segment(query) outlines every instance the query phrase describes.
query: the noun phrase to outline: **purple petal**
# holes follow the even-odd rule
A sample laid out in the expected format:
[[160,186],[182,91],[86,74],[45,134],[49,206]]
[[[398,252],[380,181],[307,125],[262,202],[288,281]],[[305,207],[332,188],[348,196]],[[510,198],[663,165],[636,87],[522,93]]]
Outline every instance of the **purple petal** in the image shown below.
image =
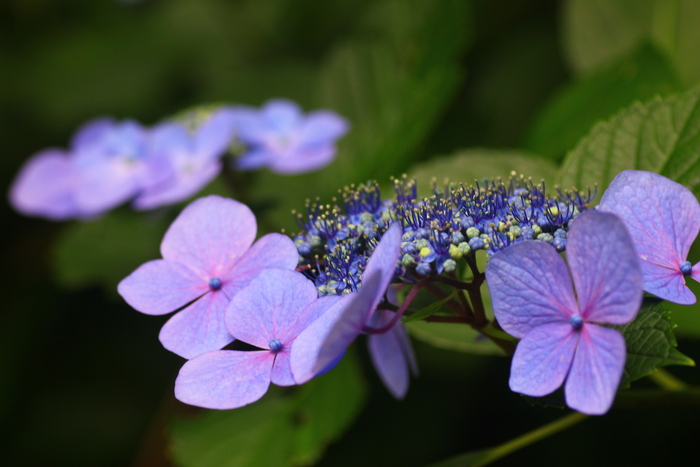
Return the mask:
[[86,167],[79,168],[77,172],[77,181],[75,191],[75,197],[77,205],[86,212],[95,213],[100,213],[113,208],[135,196],[141,187],[140,182],[141,173],[145,168],[143,163],[130,161],[125,158],[112,158],[98,161]]
[[574,330],[570,323],[551,323],[538,326],[530,330],[518,344],[512,362],[509,385],[513,391],[527,395],[537,397],[549,394],[561,386],[571,366],[577,344],[580,339],[580,333]]
[[180,170],[168,183],[159,185],[145,190],[134,200],[133,205],[135,209],[145,210],[176,203],[186,199],[198,192],[210,182],[221,172],[222,164],[216,161],[212,161],[204,164],[200,163],[191,165],[187,170]]
[[169,313],[181,307],[210,290],[206,281],[196,275],[188,268],[181,264],[164,260],[155,260],[143,264],[118,284],[118,291],[128,304],[140,312],[152,315],[159,315]]
[[349,122],[334,112],[325,110],[320,110],[309,113],[306,117],[299,131],[299,139],[303,145],[324,145],[331,144],[337,139],[346,134],[349,130]]
[[230,301],[222,291],[211,291],[197,300],[189,306],[176,314],[165,323],[160,332],[159,339],[165,348],[185,358],[189,359],[209,351],[219,350],[235,339],[227,330],[225,324],[225,311]]
[[[325,308],[323,312],[303,331],[297,337],[292,344],[291,355],[291,367],[295,381],[300,385],[320,374],[316,369],[321,349],[326,338],[347,305],[355,299],[357,293],[351,293],[341,296],[328,296],[320,298],[310,306]],[[335,354],[336,359],[339,354]]]
[[387,230],[372,254],[363,274],[362,285],[356,296],[345,308],[326,338],[319,352],[319,356],[314,371],[318,372],[324,369],[342,353],[362,331],[385,293],[393,277],[400,252],[400,248],[402,229],[398,223],[394,223]]
[[192,405],[210,409],[229,409],[238,408],[259,400],[268,390],[274,358],[274,353],[267,351],[215,351],[206,353],[186,362],[180,371],[175,384],[175,397],[182,402]]
[[567,256],[578,299],[581,316],[587,321],[620,325],[628,323],[633,320],[639,309],[643,297],[642,278],[636,251],[624,223],[616,215],[594,211],[586,211],[573,221],[568,235],[567,246]]
[[279,339],[285,347],[296,337],[300,329],[305,328],[309,316],[304,311],[305,307],[315,301],[318,295],[313,282],[300,273],[294,271],[281,269],[267,269],[259,274],[249,285],[237,293],[231,300],[226,313],[226,325],[230,333],[239,340],[258,347],[268,349],[272,339]]
[[228,275],[223,277],[227,280],[224,289],[231,298],[241,289],[245,287],[259,274],[266,269],[277,268],[289,270],[294,270],[298,263],[298,253],[293,241],[285,235],[275,233],[271,233],[260,238],[248,249]]
[[280,99],[268,101],[261,110],[262,117],[267,130],[276,133],[283,134],[287,134],[295,130],[301,124],[303,117],[301,108],[295,103],[291,101]]
[[257,227],[254,214],[247,206],[236,201],[212,195],[193,202],[184,209],[167,231],[160,248],[164,259],[179,262],[189,266],[198,274],[204,278],[227,276],[251,245],[255,237]]
[[275,363],[274,364],[271,377],[271,382],[279,386],[289,386],[297,384],[294,379],[291,369],[290,360],[290,352],[287,350],[283,350],[276,353]]
[[79,151],[85,147],[93,145],[103,137],[105,133],[111,130],[116,124],[115,120],[109,117],[103,117],[91,120],[80,127],[73,136],[71,143],[71,149]]
[[25,163],[14,181],[10,191],[10,202],[15,209],[24,214],[44,217],[55,220],[61,220],[81,216],[81,212],[74,201],[73,190],[76,179],[73,164],[63,150],[47,149],[35,155]]
[[[640,261],[642,274],[644,282],[644,290],[648,292],[671,302],[684,305],[691,305],[696,303],[696,298],[694,294],[686,284],[686,278],[681,272],[653,264],[646,261]],[[695,278],[700,277],[694,272],[691,277]]]
[[566,404],[573,409],[591,415],[598,415],[606,413],[612,405],[624,368],[626,356],[626,348],[623,336],[616,330],[590,324],[584,324],[575,357],[565,387]]
[[[398,399],[403,399],[408,389],[409,383],[409,366],[413,356],[409,342],[407,347],[407,338],[403,324],[399,323],[383,334],[373,334],[368,336],[368,348],[374,365],[381,379],[392,395]],[[395,314],[386,310],[378,310],[370,322],[371,326],[377,328],[387,324]]]
[[269,157],[269,168],[274,172],[285,174],[297,174],[317,170],[329,164],[335,157],[337,150],[332,144],[319,147],[312,147],[302,146],[293,151],[291,154],[286,154],[282,157]]
[[235,159],[235,163],[236,169],[244,171],[255,170],[262,168],[274,159],[274,153],[265,147],[259,147],[251,149],[239,157]]
[[505,331],[518,338],[522,338],[535,327],[543,324],[566,321],[578,310],[567,268],[563,260],[552,246],[541,242],[527,241],[514,245],[493,255],[486,267],[486,276],[496,318]]
[[195,136],[196,152],[207,159],[217,160],[224,154],[230,145],[234,135],[236,120],[236,114],[235,110],[228,108],[224,108],[217,111],[203,124],[197,130]]
[[190,135],[185,127],[178,123],[172,122],[167,122],[156,126],[151,131],[149,139],[149,149],[152,153],[167,157],[171,157],[178,154],[190,154],[194,152],[194,144]]
[[[687,188],[660,175],[642,171],[624,171],[616,176],[602,197],[599,210],[618,214],[627,225],[641,260],[658,266],[676,271],[680,271],[680,264],[685,261],[690,247],[700,230],[700,205],[695,197]],[[664,299],[672,300],[663,289],[656,288],[652,291],[647,288],[647,282],[653,280],[644,275],[644,286],[646,290]]]

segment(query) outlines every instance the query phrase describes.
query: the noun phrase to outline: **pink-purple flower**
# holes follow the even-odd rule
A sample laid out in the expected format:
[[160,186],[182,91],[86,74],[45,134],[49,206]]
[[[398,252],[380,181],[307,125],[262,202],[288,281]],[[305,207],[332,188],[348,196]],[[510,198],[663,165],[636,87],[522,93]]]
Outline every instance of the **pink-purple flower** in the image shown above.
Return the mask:
[[[335,303],[317,320],[299,335],[292,353],[292,369],[296,382],[301,384],[326,371],[340,360],[351,343],[370,326],[374,325],[378,329],[391,323],[394,312],[376,309],[384,296],[394,275],[400,252],[401,230],[399,224],[395,223],[385,232],[372,255],[363,274],[362,282],[359,291],[344,295]],[[417,374],[415,361],[409,341],[402,324],[398,322],[384,333],[370,335],[369,348],[376,368],[382,380],[393,395],[398,398],[403,398],[408,388],[410,367]]]
[[693,265],[687,260],[688,252],[700,229],[700,204],[692,192],[685,187],[663,176],[651,172],[627,170],[617,175],[602,197],[598,210],[614,213],[621,217],[629,229],[640,259],[644,283],[644,290],[665,300],[681,304],[694,304],[697,300],[686,284],[686,276],[700,282],[700,263]]
[[520,339],[512,362],[510,384],[512,391],[536,397],[551,393],[563,384],[568,407],[587,414],[603,414],[611,407],[627,358],[623,335],[604,325],[621,325],[631,322],[638,312],[643,295],[641,270],[632,240],[623,222],[615,215],[588,210],[572,222],[567,245],[568,268],[554,248],[541,242],[525,242],[514,245],[494,255],[487,266],[486,275],[496,318],[505,331]]
[[235,339],[224,325],[224,314],[230,300],[263,270],[270,268],[295,269],[299,256],[292,241],[282,234],[267,234],[253,244],[257,229],[255,217],[248,207],[236,201],[215,196],[210,196],[195,201],[186,207],[166,232],[161,247],[162,259],[143,264],[119,284],[118,291],[127,302],[138,311],[153,315],[167,314],[181,308],[163,327],[159,337],[165,348],[188,359],[212,350],[218,350]]
[[237,161],[237,167],[242,170],[250,170],[267,167],[274,172],[286,174],[295,174],[317,170],[329,164],[336,155],[335,141],[349,131],[349,122],[332,111],[324,110],[314,111],[305,116],[299,106],[291,101],[279,99],[267,102],[262,109],[236,108],[237,120],[237,137],[248,149]]
[[318,297],[314,283],[298,272],[276,269],[271,269],[263,272],[233,298],[226,313],[225,322],[227,329],[240,340],[260,349],[251,351],[221,350],[205,353],[185,363],[176,380],[175,395],[181,401],[189,404],[212,409],[233,409],[255,402],[267,392],[270,382],[283,387],[296,384],[290,366],[290,352],[295,346],[295,339],[307,326],[318,318],[338,297]]

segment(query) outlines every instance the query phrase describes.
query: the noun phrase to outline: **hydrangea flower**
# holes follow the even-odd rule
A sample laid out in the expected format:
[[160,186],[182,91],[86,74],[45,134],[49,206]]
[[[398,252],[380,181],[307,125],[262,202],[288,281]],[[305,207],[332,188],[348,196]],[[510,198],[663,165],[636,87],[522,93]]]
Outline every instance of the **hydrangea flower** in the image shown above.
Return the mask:
[[246,108],[236,108],[237,117],[237,138],[249,149],[235,162],[240,170],[252,170],[265,166],[274,172],[286,174],[296,174],[320,169],[332,161],[336,153],[335,141],[349,131],[349,123],[334,112],[323,110],[312,112],[305,116],[298,104],[285,100],[273,100],[266,103],[261,110]]
[[189,404],[212,409],[230,409],[244,406],[260,399],[266,392],[271,382],[280,386],[289,386],[295,384],[290,365],[290,351],[295,348],[295,338],[340,297],[319,297],[312,282],[298,272],[272,269],[263,272],[232,299],[226,314],[225,324],[229,331],[242,341],[261,349],[249,351],[221,350],[205,353],[186,362],[179,373],[175,386],[175,396],[181,401]]
[[77,205],[74,197],[73,190],[76,183],[76,175],[73,164],[65,151],[58,149],[46,149],[35,155],[26,162],[17,176],[10,190],[10,203],[18,211],[26,215],[43,217],[54,220],[63,220],[83,216],[82,212]]
[[700,282],[700,263],[693,266],[687,259],[688,252],[700,229],[700,205],[692,192],[685,187],[663,176],[649,172],[628,170],[617,175],[604,194],[598,209],[602,211],[615,213],[623,219],[629,230],[640,258],[644,283],[644,290],[666,300],[681,304],[694,304],[697,300],[686,284],[687,275]]
[[[401,228],[396,222],[386,232],[371,256],[363,275],[362,283],[359,291],[346,294],[329,308],[323,315],[300,334],[292,351],[292,372],[297,383],[301,384],[326,371],[340,360],[348,346],[370,325],[381,327],[388,324],[395,313],[383,310],[375,312],[394,275],[400,252]],[[409,379],[409,366],[417,373],[416,366],[411,347],[402,324],[397,323],[385,333],[370,335],[369,348],[376,368],[381,378],[392,394],[401,399],[407,391]]]
[[77,175],[74,193],[77,204],[85,211],[97,214],[105,211],[133,198],[143,190],[157,185],[166,180],[169,175],[168,160],[164,157],[157,157],[149,151],[147,130],[138,123],[130,120],[119,122],[107,118],[90,121],[76,133],[71,145],[71,156]]
[[267,234],[253,244],[257,230],[255,217],[248,207],[236,201],[212,195],[195,201],[186,207],[166,232],[161,247],[162,259],[145,263],[119,283],[118,291],[131,306],[141,312],[153,315],[166,314],[184,307],[163,326],[159,338],[166,348],[183,357],[190,358],[208,351],[220,349],[235,339],[224,325],[224,314],[230,300],[263,270],[270,268],[295,269],[298,257],[293,242],[286,236],[279,234]]
[[538,242],[523,242],[495,254],[486,267],[486,276],[496,318],[505,331],[520,339],[512,362],[510,384],[513,391],[535,397],[547,395],[565,383],[564,393],[569,407],[590,415],[604,414],[611,406],[624,369],[626,350],[624,338],[619,332],[603,325],[621,325],[631,322],[638,312],[643,295],[641,271],[634,246],[623,222],[613,214],[588,211],[577,218],[570,228],[567,247],[569,267],[551,246]]
[[149,209],[181,201],[195,194],[219,174],[222,168],[221,157],[229,147],[234,133],[234,115],[231,110],[223,109],[216,112],[192,132],[178,122],[167,122],[152,128],[149,140],[149,151],[153,157],[167,161],[168,176],[158,184],[147,187],[138,195],[133,204],[136,209]]

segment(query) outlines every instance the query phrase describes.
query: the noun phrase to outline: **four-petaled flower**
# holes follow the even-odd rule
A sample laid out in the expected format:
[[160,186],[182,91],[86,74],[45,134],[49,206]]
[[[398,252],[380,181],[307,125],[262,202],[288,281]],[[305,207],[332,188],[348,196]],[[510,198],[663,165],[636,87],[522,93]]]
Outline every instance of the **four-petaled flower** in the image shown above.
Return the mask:
[[[371,324],[379,328],[391,322],[393,312],[382,310],[375,311],[394,276],[400,252],[401,230],[399,223],[394,223],[385,233],[372,255],[363,274],[360,291],[344,295],[326,311],[323,315],[300,334],[292,351],[292,369],[296,383],[301,384],[326,371],[341,359],[349,345]],[[417,370],[411,346],[402,324],[398,322],[385,333],[370,335],[369,347],[373,362],[382,380],[393,395],[398,398],[403,398],[408,388],[409,380],[409,366],[415,375]]]
[[233,298],[226,313],[226,327],[240,340],[261,349],[248,351],[221,350],[205,353],[185,363],[176,380],[175,395],[181,401],[189,404],[212,409],[229,409],[236,408],[255,402],[265,394],[271,382],[280,386],[290,386],[295,384],[290,365],[290,351],[295,348],[294,343],[297,336],[340,297],[318,297],[314,284],[301,273],[277,269],[263,272],[244,289]]
[[640,258],[644,284],[644,290],[666,300],[677,303],[690,305],[696,303],[696,298],[686,284],[686,275],[700,282],[700,263],[693,265],[686,259],[690,248],[700,229],[700,204],[692,192],[685,187],[663,176],[651,172],[627,170],[617,175],[604,194],[598,210],[615,213],[622,218],[629,230]]
[[317,170],[329,164],[336,155],[335,141],[349,131],[349,122],[332,111],[324,110],[315,111],[305,116],[298,105],[290,101],[278,99],[270,101],[260,110],[254,109],[236,108],[237,122],[237,137],[249,150],[236,161],[238,169],[245,170],[257,169],[265,166],[276,173],[295,174]]
[[610,407],[621,378],[626,358],[626,348],[623,336],[616,330],[599,325],[621,325],[631,322],[638,312],[643,295],[641,271],[634,246],[623,222],[613,214],[590,211],[582,214],[573,222],[568,236],[567,257],[576,295],[573,291],[566,264],[551,246],[537,242],[525,242],[514,245],[494,255],[486,268],[486,278],[493,302],[494,314],[504,330],[521,340],[518,345],[512,362],[510,384],[513,391],[532,396],[544,396],[554,391],[565,381],[565,400],[571,408],[587,414],[604,414]]
[[248,207],[236,201],[212,195],[195,201],[186,207],[166,232],[161,246],[162,260],[155,260],[144,264],[119,283],[118,291],[133,308],[146,314],[161,315],[186,307],[171,318],[162,328],[159,338],[166,348],[183,357],[190,358],[208,351],[218,350],[234,340],[224,324],[224,314],[230,300],[264,269],[277,268],[292,270],[296,267],[298,256],[292,240],[281,234],[267,234],[253,244],[257,230],[255,217]]

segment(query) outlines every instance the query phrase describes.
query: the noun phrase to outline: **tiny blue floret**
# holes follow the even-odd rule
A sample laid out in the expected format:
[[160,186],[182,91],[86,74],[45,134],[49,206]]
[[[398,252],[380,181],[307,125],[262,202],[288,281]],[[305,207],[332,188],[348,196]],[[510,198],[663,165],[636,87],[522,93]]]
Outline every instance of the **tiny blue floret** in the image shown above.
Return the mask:
[[583,324],[583,318],[579,315],[576,314],[571,316],[570,321],[569,321],[571,325],[575,330],[579,330],[582,328]]
[[220,278],[218,277],[211,277],[209,281],[209,287],[213,290],[217,290],[221,289],[222,283]]
[[692,264],[690,261],[686,261],[681,264],[680,265],[680,271],[685,275],[690,275],[692,272]]
[[283,347],[282,343],[279,339],[275,338],[269,342],[269,346],[272,351],[276,352],[280,351]]

